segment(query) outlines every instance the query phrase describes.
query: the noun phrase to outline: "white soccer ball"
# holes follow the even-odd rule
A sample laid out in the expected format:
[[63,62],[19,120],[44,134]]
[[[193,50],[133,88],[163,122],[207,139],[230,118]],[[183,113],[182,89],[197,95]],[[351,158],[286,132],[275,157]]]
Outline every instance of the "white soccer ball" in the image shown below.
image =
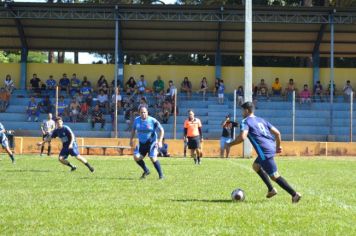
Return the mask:
[[245,197],[245,194],[243,190],[238,188],[239,189],[234,189],[236,190],[232,191],[231,196],[232,200],[235,201],[244,201]]

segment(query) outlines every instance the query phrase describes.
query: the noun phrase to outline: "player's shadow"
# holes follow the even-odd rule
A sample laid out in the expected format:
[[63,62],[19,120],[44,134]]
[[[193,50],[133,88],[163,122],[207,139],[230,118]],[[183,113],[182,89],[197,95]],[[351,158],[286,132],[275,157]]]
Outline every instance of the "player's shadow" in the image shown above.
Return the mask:
[[230,203],[233,201],[230,199],[170,199],[170,201],[177,202],[197,202],[214,203]]
[[90,177],[82,177],[78,179],[88,180],[86,179],[95,180],[126,180],[135,181],[133,180],[137,181],[139,179],[135,178],[131,178],[119,177],[99,177],[94,176]]
[[5,172],[18,172],[16,173],[23,172],[29,172],[38,173],[42,173],[53,172],[49,170],[40,170],[28,169],[26,170],[5,170]]

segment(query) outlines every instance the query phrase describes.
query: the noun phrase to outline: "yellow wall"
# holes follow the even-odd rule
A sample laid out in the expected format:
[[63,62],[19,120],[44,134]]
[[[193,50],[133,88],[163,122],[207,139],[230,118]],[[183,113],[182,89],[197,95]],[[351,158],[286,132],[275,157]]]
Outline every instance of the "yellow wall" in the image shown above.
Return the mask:
[[[193,89],[198,89],[202,77],[207,77],[209,86],[213,87],[215,76],[215,66],[181,66],[159,65],[125,65],[124,69],[125,81],[131,76],[134,76],[137,80],[142,73],[148,82],[150,87],[159,74],[167,86],[169,80],[173,80],[178,88],[185,75],[192,81]],[[100,75],[104,75],[107,79],[109,83],[113,80],[114,74],[114,65],[92,64],[38,64],[32,63],[28,65],[28,78],[29,80],[34,72],[44,81],[52,74],[58,81],[64,72],[70,77],[72,73],[76,73],[81,80],[83,76],[87,76],[90,81],[95,85]],[[313,72],[312,68],[289,68],[267,67],[253,67],[253,82],[256,86],[263,77],[267,84],[271,85],[275,78],[278,76],[284,88],[290,78],[293,78],[296,83],[298,88],[302,88],[305,83],[312,87],[312,76]],[[231,92],[240,85],[243,85],[243,75],[244,77],[243,67],[222,67],[222,78],[225,82],[227,92]],[[346,80],[350,79],[353,86],[356,87],[356,81],[353,81],[352,75],[356,74],[356,69],[335,68],[335,74],[336,88],[340,91]],[[15,81],[17,87],[19,86],[20,72],[20,64],[0,64],[0,84],[2,84],[6,74],[10,74]],[[330,72],[328,68],[320,69],[320,76],[322,84],[326,87],[329,81]]]

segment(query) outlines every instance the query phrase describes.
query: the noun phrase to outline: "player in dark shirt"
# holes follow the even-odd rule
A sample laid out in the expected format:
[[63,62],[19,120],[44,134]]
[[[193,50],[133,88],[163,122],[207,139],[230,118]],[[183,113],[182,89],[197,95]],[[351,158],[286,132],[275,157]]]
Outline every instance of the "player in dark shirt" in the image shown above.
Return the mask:
[[276,128],[268,122],[261,118],[254,115],[254,106],[252,102],[245,102],[242,106],[243,118],[241,125],[241,133],[235,140],[228,144],[229,147],[243,142],[247,138],[249,139],[255,150],[258,156],[253,164],[253,168],[265,183],[268,189],[267,198],[270,198],[277,194],[277,190],[272,185],[269,177],[292,196],[292,203],[296,203],[301,199],[301,194],[297,193],[279,173],[278,173],[276,164],[274,160],[275,152],[279,153],[282,151],[281,142],[281,135],[277,128]]

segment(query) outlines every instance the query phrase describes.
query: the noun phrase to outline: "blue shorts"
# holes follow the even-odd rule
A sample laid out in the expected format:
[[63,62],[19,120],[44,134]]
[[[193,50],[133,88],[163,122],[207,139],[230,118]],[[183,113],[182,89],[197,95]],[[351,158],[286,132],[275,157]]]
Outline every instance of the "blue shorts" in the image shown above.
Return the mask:
[[62,149],[59,155],[60,156],[64,157],[64,159],[67,159],[69,155],[73,156],[77,157],[76,156],[80,155],[80,153],[77,145],[75,141],[73,144],[73,148],[71,149],[70,150],[67,146],[62,148]]
[[139,157],[144,157],[148,154],[149,157],[152,158],[157,157],[158,153],[158,145],[156,141],[153,142],[149,142],[149,141],[145,143],[139,143],[136,147],[134,151],[134,156]]
[[260,165],[266,172],[269,176],[273,176],[276,172],[277,174],[277,166],[274,160],[274,157],[268,158],[267,158],[264,160],[263,161],[261,157],[257,157],[254,163],[256,163]]
[[221,149],[225,149],[225,146],[226,144],[231,142],[232,140],[232,138],[225,137],[221,137],[220,142],[220,147]]

